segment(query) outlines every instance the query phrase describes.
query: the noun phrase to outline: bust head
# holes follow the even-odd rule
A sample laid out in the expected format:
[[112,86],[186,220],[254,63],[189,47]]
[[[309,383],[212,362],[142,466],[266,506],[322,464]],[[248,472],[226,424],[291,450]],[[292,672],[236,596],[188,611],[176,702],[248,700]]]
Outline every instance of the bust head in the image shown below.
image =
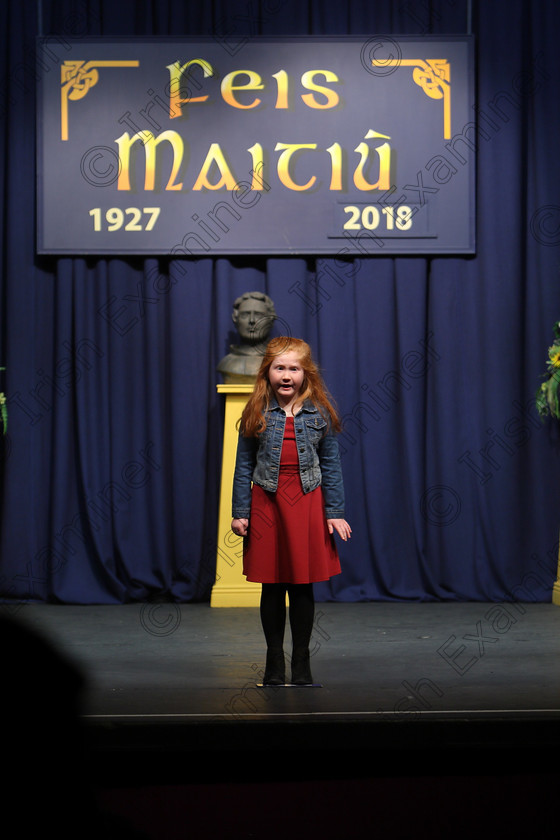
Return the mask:
[[276,316],[274,304],[270,297],[260,292],[247,292],[236,299],[233,306],[232,318],[243,344],[255,345],[265,343],[267,340]]
[[240,344],[230,346],[230,353],[221,360],[217,368],[224,376],[226,383],[243,382],[253,382],[260,365],[268,340],[271,329],[277,316],[273,301],[269,296],[261,292],[246,292],[235,300],[233,306],[232,318],[240,338]]

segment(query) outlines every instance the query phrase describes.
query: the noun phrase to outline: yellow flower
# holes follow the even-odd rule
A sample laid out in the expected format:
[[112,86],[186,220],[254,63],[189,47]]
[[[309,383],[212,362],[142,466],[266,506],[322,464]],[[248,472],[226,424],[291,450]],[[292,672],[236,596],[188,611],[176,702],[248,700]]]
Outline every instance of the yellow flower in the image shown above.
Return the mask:
[[560,367],[560,348],[557,346],[553,346],[549,348],[549,357],[551,364],[555,367]]

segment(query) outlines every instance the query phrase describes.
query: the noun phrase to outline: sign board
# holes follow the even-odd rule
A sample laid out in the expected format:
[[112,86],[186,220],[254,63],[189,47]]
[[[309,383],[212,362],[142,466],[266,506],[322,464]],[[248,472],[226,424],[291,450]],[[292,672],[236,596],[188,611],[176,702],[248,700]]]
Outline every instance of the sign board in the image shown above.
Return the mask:
[[249,254],[320,255],[469,254],[475,251],[475,165],[477,138],[474,117],[474,75],[472,43],[470,37],[423,38],[317,38],[249,40],[234,50],[215,40],[116,40],[42,41],[39,48],[37,245],[39,253],[68,254],[220,255]]

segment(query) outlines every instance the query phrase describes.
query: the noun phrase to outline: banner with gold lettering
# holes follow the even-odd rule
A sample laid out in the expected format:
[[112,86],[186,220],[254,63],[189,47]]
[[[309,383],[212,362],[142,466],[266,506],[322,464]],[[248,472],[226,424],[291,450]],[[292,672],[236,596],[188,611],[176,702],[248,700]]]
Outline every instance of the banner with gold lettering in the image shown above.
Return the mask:
[[372,38],[255,39],[233,44],[224,40],[40,41],[39,46],[37,251],[58,254],[165,254],[169,255],[286,254],[361,255],[475,253],[475,160],[479,137],[475,119],[473,46],[470,37]]

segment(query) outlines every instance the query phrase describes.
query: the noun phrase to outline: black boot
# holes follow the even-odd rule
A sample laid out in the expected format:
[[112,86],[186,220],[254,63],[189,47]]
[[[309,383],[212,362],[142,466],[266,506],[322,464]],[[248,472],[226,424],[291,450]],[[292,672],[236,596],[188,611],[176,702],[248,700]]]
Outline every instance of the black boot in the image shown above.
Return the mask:
[[276,649],[267,649],[265,673],[263,679],[263,685],[285,685],[285,664],[284,651]]
[[313,680],[310,667],[310,659],[309,650],[308,649],[299,652],[294,649],[292,656],[291,665],[292,677],[291,682],[295,685],[313,685]]

